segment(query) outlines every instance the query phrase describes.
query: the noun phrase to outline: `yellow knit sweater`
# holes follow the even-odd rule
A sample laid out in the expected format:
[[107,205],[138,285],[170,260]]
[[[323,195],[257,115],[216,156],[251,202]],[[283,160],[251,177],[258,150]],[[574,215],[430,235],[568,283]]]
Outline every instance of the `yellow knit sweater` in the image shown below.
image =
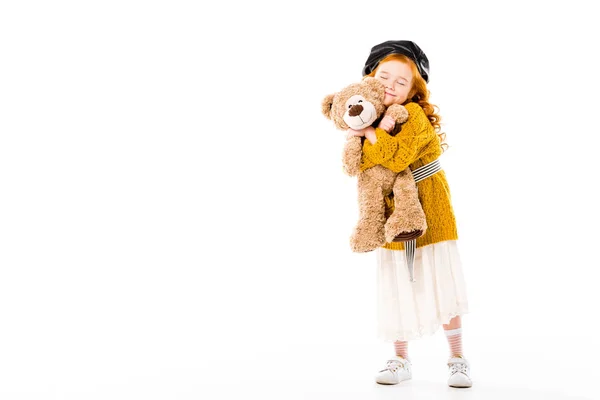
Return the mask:
[[[379,164],[396,172],[400,172],[408,167],[413,170],[422,166],[438,158],[442,151],[439,138],[423,110],[417,103],[410,103],[405,106],[409,114],[408,120],[404,123],[400,132],[395,136],[391,136],[382,129],[376,128],[377,141],[372,145],[368,140],[364,140],[361,166],[361,171]],[[417,183],[419,199],[424,211],[428,227],[424,235],[417,239],[416,246],[420,247],[443,241],[458,239],[456,224],[449,188],[444,171],[443,170]],[[386,206],[386,218],[394,211],[393,194],[385,198]],[[384,248],[394,250],[404,250],[403,242],[385,243]]]

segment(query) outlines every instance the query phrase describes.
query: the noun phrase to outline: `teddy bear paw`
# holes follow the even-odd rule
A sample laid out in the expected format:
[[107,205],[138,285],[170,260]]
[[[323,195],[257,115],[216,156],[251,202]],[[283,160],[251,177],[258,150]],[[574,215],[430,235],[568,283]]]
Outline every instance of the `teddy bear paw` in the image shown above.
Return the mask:
[[369,230],[358,227],[351,236],[350,241],[350,245],[353,252],[361,253],[366,252],[372,251],[385,244],[385,234],[383,229],[372,230],[369,233]]
[[385,239],[388,243],[395,242],[403,242],[418,238],[424,234],[427,227],[424,218],[411,221],[408,221],[399,215],[392,215],[385,224]]

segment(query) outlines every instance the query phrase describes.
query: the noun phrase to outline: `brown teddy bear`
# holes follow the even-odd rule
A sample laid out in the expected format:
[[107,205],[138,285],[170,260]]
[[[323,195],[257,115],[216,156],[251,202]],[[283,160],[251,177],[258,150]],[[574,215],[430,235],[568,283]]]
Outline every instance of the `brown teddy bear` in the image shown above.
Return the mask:
[[[366,252],[374,250],[387,242],[412,240],[424,234],[427,227],[424,213],[418,198],[417,187],[412,174],[409,168],[399,173],[394,172],[380,165],[361,170],[363,137],[352,137],[347,140],[343,152],[343,170],[350,176],[358,176],[359,220],[350,239],[351,248],[355,252]],[[386,109],[384,105],[385,87],[376,78],[366,77],[361,82],[352,84],[337,93],[326,96],[322,103],[322,111],[326,118],[331,119],[339,130],[355,129],[359,130],[369,126],[384,114],[393,118],[398,124],[406,121],[409,113],[403,106],[395,104]],[[384,197],[394,191],[394,211],[386,221]]]

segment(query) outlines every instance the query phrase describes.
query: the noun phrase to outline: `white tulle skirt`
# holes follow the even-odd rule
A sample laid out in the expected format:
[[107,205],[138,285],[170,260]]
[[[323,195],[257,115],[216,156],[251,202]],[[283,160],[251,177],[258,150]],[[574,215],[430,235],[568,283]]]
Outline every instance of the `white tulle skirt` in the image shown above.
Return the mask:
[[466,289],[457,241],[445,241],[415,249],[414,276],[417,282],[410,282],[409,273],[404,251],[377,248],[377,294],[378,336],[387,342],[412,340],[435,333],[442,324],[447,324],[453,317],[468,313],[468,306]]

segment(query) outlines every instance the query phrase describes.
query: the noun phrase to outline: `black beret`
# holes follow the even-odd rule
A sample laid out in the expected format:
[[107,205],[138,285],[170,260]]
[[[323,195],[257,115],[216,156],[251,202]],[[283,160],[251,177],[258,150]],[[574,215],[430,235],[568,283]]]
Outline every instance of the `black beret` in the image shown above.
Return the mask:
[[387,41],[374,46],[371,50],[370,54],[366,62],[362,72],[363,76],[371,73],[383,58],[391,54],[401,54],[408,57],[414,61],[420,74],[426,82],[428,82],[429,62],[424,52],[412,41],[401,40],[399,41]]

